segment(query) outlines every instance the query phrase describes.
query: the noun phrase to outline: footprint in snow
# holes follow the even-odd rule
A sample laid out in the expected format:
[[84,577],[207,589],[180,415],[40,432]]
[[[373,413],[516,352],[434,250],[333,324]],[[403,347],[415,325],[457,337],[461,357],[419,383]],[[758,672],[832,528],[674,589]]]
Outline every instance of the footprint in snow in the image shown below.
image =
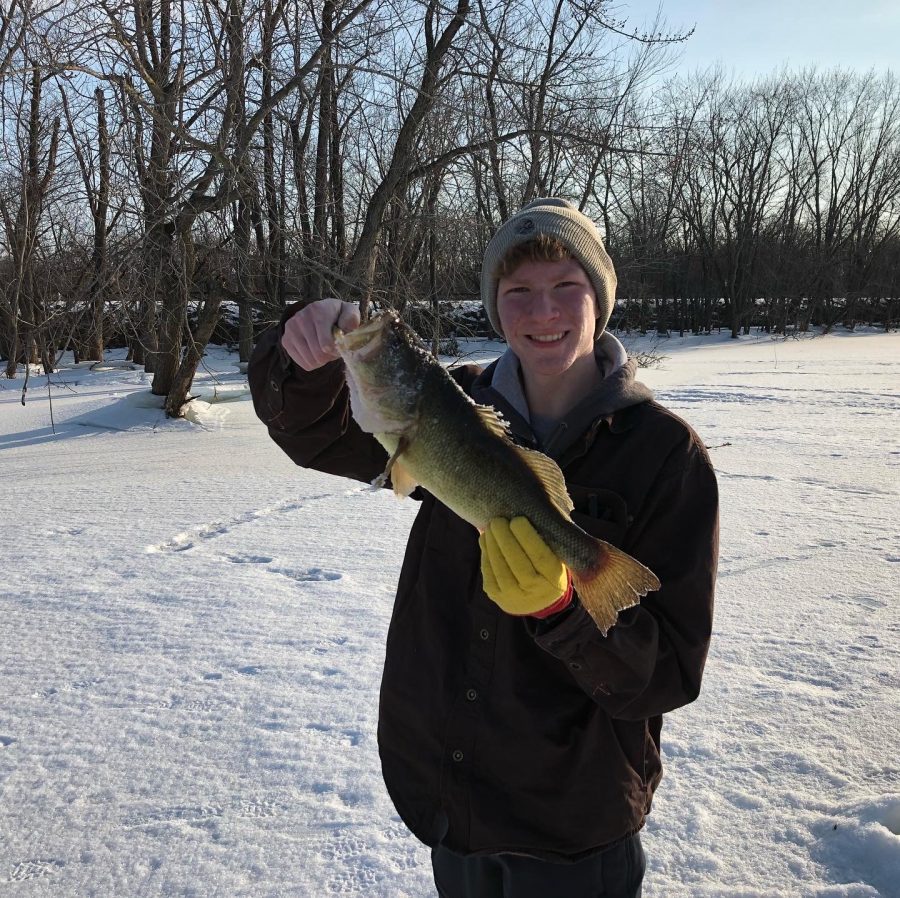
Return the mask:
[[275,817],[279,815],[281,811],[280,805],[273,801],[264,799],[246,802],[242,802],[236,810],[237,816],[259,819]]
[[330,650],[336,647],[344,646],[347,642],[347,636],[329,637],[324,640],[320,640],[312,649],[312,653],[318,655],[326,654]]
[[4,748],[8,747],[17,741],[15,738],[7,736],[0,735],[0,748]]
[[[147,546],[145,551],[149,553],[166,552],[182,552],[194,548],[197,541],[211,540],[230,533],[234,528],[250,524],[275,514],[286,514],[302,509],[306,504],[318,500],[331,498],[331,493],[318,496],[310,496],[302,503],[292,501],[284,502],[265,508],[249,510],[227,521],[217,521],[199,524],[187,531],[182,532],[159,544]],[[257,563],[268,563],[260,559]]]
[[274,560],[271,556],[247,554],[226,555],[228,561],[235,564],[268,564]]
[[59,687],[48,687],[33,694],[34,696],[49,699],[64,693],[70,693],[85,690],[89,690],[103,682],[103,678],[93,678],[89,679],[76,681],[64,684]]
[[135,813],[123,819],[123,825],[130,828],[158,824],[183,823],[193,823],[223,816],[223,809],[215,806],[188,806],[183,805],[159,808]]
[[43,535],[50,536],[76,536],[81,534],[85,529],[81,527],[53,527],[43,531]]
[[328,725],[315,723],[308,723],[305,728],[332,738],[338,741],[345,746],[355,747],[359,745],[363,739],[363,735],[360,731],[352,729],[345,729]]
[[147,546],[146,552],[150,553],[167,552],[183,552],[195,548],[196,541],[212,539],[227,534],[230,529],[228,525],[220,522],[212,522],[175,535],[162,543],[155,545]]
[[334,803],[346,807],[355,807],[360,805],[367,801],[369,797],[365,792],[358,792],[350,790],[339,790],[334,784],[319,782],[311,785],[312,791],[317,795]]
[[326,863],[329,875],[325,885],[326,891],[333,894],[371,894],[376,888],[384,877],[384,872],[376,868],[372,854],[372,846],[364,839],[357,835],[348,827],[336,827],[329,840],[319,849],[319,855]]
[[216,702],[206,699],[197,699],[187,700],[181,697],[177,697],[167,700],[160,700],[158,703],[149,705],[142,709],[145,711],[166,710],[203,711],[210,711],[217,707]]
[[846,599],[846,604],[856,605],[873,611],[886,606],[888,602],[878,597],[865,594],[860,594]]
[[7,882],[22,882],[51,875],[65,866],[64,862],[56,859],[34,859],[17,863],[12,868]]
[[152,554],[162,552],[182,552],[190,550],[194,548],[194,542],[187,533],[181,533],[160,544],[147,546],[145,550],[148,554]]
[[138,810],[130,814],[122,820],[122,825],[128,828],[166,824],[181,824],[196,825],[233,816],[260,819],[278,816],[283,809],[283,804],[269,799],[249,799],[237,798],[227,806],[209,805],[179,805]]
[[296,569],[269,567],[268,570],[273,573],[281,575],[299,582],[323,582],[336,581],[343,578],[343,574],[337,572],[316,567],[307,569]]
[[281,721],[274,720],[264,722],[258,725],[260,728],[269,732],[286,732],[288,729],[288,725]]

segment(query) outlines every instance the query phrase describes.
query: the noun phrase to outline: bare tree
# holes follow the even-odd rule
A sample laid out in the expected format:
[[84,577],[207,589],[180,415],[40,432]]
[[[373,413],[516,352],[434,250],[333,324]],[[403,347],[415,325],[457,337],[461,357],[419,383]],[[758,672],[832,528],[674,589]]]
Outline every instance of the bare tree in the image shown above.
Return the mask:
[[111,182],[110,138],[106,109],[106,99],[103,87],[97,86],[93,97],[95,106],[90,138],[79,134],[68,91],[64,89],[60,91],[69,142],[76,159],[84,187],[85,200],[89,208],[93,230],[92,250],[85,290],[87,327],[81,327],[75,337],[76,355],[84,359],[102,360],[104,353],[104,311],[109,275],[108,243]]
[[[289,301],[334,293],[413,312],[439,349],[447,303],[476,296],[483,246],[500,220],[535,195],[563,195],[600,222],[619,271],[625,326],[707,330],[726,319],[734,334],[755,325],[773,328],[894,319],[900,185],[897,80],[837,72],[781,73],[753,84],[729,84],[719,72],[663,84],[651,80],[686,34],[669,32],[660,21],[641,31],[617,18],[611,0],[586,5],[580,0],[452,0],[329,0],[317,5],[288,0],[162,0],[58,0],[58,6],[13,0],[0,8],[0,106],[6,146],[20,149],[0,160],[0,350],[12,372],[25,352],[51,366],[58,347],[74,344],[79,357],[102,357],[105,342],[127,339],[171,415],[180,415],[205,346],[226,309],[236,309],[238,355],[246,362],[259,320],[276,321]],[[78,27],[47,27],[48,9],[78,18]],[[57,102],[67,127],[55,125]]]
[[0,192],[0,209],[10,253],[12,282],[7,301],[8,355],[6,377],[14,377],[20,352],[26,364],[41,362],[46,372],[51,374],[55,361],[55,348],[49,344],[45,323],[46,308],[43,295],[39,291],[35,268],[42,216],[51,182],[56,168],[60,126],[59,117],[46,123],[41,102],[45,76],[37,65],[33,65],[29,82],[27,114],[19,123],[22,154],[18,197],[8,199]]

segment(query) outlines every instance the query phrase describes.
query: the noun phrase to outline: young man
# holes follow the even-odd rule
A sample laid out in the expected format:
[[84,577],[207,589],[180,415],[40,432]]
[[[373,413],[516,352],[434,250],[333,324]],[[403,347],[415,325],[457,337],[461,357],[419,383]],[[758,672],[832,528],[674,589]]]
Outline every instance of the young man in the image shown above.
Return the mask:
[[[502,411],[517,442],[543,451],[559,462],[576,508],[573,517],[585,530],[622,548],[657,573],[662,587],[622,614],[604,637],[573,594],[566,570],[523,518],[493,521],[482,535],[426,492],[409,538],[387,641],[378,733],[383,774],[396,808],[411,831],[431,848],[436,886],[442,898],[632,898],[640,895],[645,861],[639,835],[660,777],[661,715],[697,698],[710,637],[718,537],[716,481],[703,444],[689,426],[654,402],[620,343],[604,330],[613,308],[616,276],[594,224],[564,200],[539,198],[501,226],[486,249],[481,298],[494,329],[508,341],[508,351],[485,371],[466,365],[451,373],[472,399]],[[277,444],[298,464],[368,482],[383,471],[387,454],[352,421],[343,371],[331,337],[334,323],[348,331],[360,323],[356,306],[330,298],[287,313],[281,325],[261,337],[249,369],[255,408]]]

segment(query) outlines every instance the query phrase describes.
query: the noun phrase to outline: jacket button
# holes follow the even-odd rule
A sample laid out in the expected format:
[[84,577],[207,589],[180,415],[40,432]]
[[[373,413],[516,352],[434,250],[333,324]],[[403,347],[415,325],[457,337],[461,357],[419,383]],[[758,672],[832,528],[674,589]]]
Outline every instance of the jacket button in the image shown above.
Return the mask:
[[477,691],[473,688],[469,688],[466,693],[466,697],[468,701],[472,702],[476,700],[478,696]]
[[458,749],[453,751],[452,756],[453,761],[458,763],[462,761],[464,757],[464,753]]
[[489,639],[490,633],[488,629],[482,628],[479,634],[481,640],[485,641]]
[[277,380],[273,379],[270,384],[273,391],[275,392],[279,392],[280,390],[280,385]]
[[582,666],[579,662],[573,661],[568,663],[571,670],[580,670]]

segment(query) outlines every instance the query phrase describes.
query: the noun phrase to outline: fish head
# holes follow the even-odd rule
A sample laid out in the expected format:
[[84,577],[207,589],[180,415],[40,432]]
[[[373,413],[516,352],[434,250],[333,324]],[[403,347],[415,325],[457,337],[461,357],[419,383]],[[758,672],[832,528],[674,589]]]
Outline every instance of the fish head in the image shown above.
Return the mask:
[[381,344],[385,327],[383,314],[371,318],[368,322],[349,332],[345,332],[335,325],[333,329],[333,335],[337,348],[346,361],[348,356],[363,353],[363,356],[377,352]]
[[353,415],[364,431],[374,433],[404,433],[416,416],[422,392],[423,380],[430,356],[413,331],[392,311],[385,311],[349,333],[334,328],[335,345],[344,362],[347,382],[350,390]]
[[352,331],[345,332],[336,326],[333,330],[336,348],[347,365],[360,373],[365,372],[368,380],[385,380],[396,381],[398,373],[408,376],[417,372],[421,365],[423,353],[427,357],[427,351],[417,336],[392,309],[372,317],[369,321]]

